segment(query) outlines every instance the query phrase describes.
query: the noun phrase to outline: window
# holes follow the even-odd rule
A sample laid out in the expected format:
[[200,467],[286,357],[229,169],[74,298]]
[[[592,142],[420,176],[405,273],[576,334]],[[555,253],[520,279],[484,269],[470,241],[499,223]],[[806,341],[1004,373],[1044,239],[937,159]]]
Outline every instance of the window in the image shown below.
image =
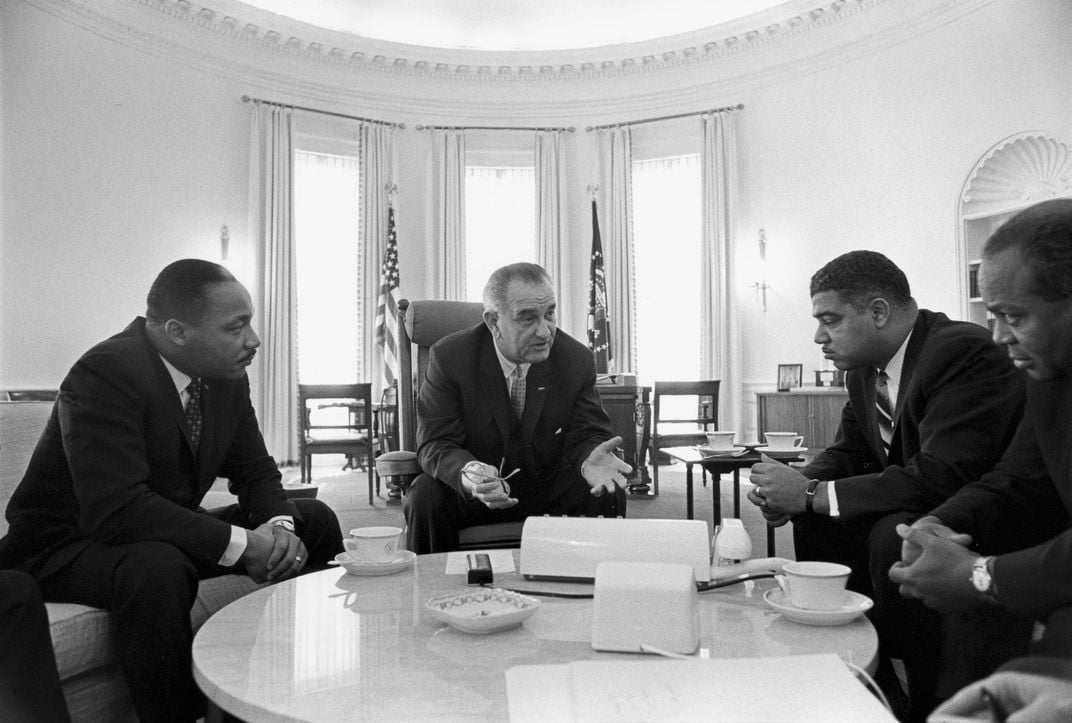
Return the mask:
[[467,166],[465,193],[466,275],[466,298],[470,301],[482,301],[483,288],[492,271],[507,264],[521,261],[536,262],[535,202],[536,194],[534,166],[513,167]]
[[701,269],[701,172],[699,154],[633,161],[633,215],[636,270],[637,314],[636,324],[638,377],[645,385],[657,380],[694,380],[700,378],[701,364],[700,326],[703,322],[700,309]]
[[360,230],[360,170],[357,157],[296,150],[294,162],[294,197],[297,294],[297,330],[299,378],[301,383],[338,383],[358,381],[364,378],[360,348],[366,333],[361,327],[361,280],[362,246]]

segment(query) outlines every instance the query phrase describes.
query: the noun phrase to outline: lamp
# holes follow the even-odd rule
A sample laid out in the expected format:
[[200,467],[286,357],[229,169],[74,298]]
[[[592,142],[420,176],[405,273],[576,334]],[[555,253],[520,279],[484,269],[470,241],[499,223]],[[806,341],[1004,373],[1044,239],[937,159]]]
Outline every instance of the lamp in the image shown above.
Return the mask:
[[[756,291],[756,296],[757,300],[761,300],[762,311],[767,312],[767,291],[770,287],[765,280],[765,272],[761,274],[761,279],[751,285]],[[759,249],[760,268],[761,272],[765,269],[766,246],[766,236],[764,228],[760,228],[758,241]]]
[[220,257],[222,261],[227,261],[229,253],[229,231],[228,227],[225,223],[220,230]]

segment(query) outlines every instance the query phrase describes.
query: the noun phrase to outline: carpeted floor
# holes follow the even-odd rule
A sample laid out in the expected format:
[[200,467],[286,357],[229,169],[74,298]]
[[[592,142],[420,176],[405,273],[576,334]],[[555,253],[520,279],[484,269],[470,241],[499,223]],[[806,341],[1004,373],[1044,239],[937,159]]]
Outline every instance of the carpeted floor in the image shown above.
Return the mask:
[[[377,525],[403,525],[401,506],[386,504],[387,489],[382,489],[371,507],[368,503],[368,480],[366,471],[342,471],[343,457],[316,456],[312,476],[317,492],[317,497],[332,507],[338,516],[344,532],[355,527]],[[660,495],[653,497],[630,497],[626,516],[634,518],[686,519],[685,467],[678,463],[660,467]],[[753,558],[766,556],[766,526],[759,512],[744,496],[748,488],[747,470],[742,470],[741,517],[753,543]],[[710,531],[714,531],[711,480],[704,488],[697,479],[694,494],[695,518],[706,520]],[[776,555],[793,558],[791,524],[776,530]],[[732,475],[724,475],[721,486],[721,503],[723,516],[731,516],[733,512]],[[285,468],[283,483],[289,487],[298,487],[299,472],[297,468]]]

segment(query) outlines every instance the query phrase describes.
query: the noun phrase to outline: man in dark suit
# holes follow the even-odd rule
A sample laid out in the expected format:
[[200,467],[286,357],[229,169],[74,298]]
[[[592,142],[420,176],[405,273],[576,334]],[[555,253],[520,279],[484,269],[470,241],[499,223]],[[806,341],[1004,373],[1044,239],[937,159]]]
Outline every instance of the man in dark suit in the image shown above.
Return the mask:
[[493,272],[484,290],[484,324],[445,337],[431,348],[429,367],[417,399],[418,457],[424,473],[417,477],[404,500],[408,549],[421,554],[458,549],[458,530],[471,525],[517,521],[536,514],[579,515],[593,512],[604,495],[615,495],[624,510],[623,475],[632,469],[612,453],[622,439],[612,436],[610,421],[596,389],[592,351],[556,328],[556,298],[547,272],[538,265],[518,262]]
[[[136,318],[125,330],[90,349],[76,362],[62,383],[51,417],[8,507],[9,532],[0,542],[0,567],[18,568],[35,576],[47,601],[83,603],[112,611],[117,657],[141,721],[196,719],[204,702],[192,679],[190,611],[201,579],[234,572],[249,574],[255,581],[277,581],[323,565],[343,547],[335,513],[317,500],[287,500],[277,467],[264,445],[250,398],[246,371],[261,343],[251,325],[253,310],[248,292],[222,265],[192,259],[173,262],[160,273],[149,292],[146,318]],[[206,513],[198,505],[217,477],[226,477],[239,503]]]
[[840,562],[853,568],[848,588],[875,598],[873,620],[879,633],[883,656],[879,673],[893,681],[887,657],[903,658],[909,681],[909,719],[922,719],[936,703],[941,630],[939,616],[899,596],[886,576],[891,564],[900,557],[900,541],[894,531],[898,523],[911,522],[992,467],[1011,438],[1023,408],[1023,386],[1011,363],[990,342],[986,329],[917,307],[904,273],[884,255],[869,251],[853,251],[833,259],[811,279],[813,317],[819,321],[815,341],[838,369],[845,370],[849,397],[835,441],[800,471],[772,461],[754,465],[750,480],[757,486],[748,494],[772,525],[793,519],[796,559]]
[[993,471],[965,487],[910,526],[897,528],[904,540],[901,559],[889,572],[902,593],[943,611],[1005,610],[1046,622],[1046,633],[1034,653],[1044,657],[1069,657],[1072,647],[1072,374],[1072,199],[1059,199],[1034,205],[1005,222],[984,245],[979,281],[986,306],[993,315],[993,340],[1027,376],[1027,409],[1012,442]]

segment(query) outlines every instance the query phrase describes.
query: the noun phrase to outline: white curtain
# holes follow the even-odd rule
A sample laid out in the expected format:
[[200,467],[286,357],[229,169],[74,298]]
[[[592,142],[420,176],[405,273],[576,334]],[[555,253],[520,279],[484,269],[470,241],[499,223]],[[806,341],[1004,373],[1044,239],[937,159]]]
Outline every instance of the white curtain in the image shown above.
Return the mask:
[[566,298],[565,291],[571,287],[563,260],[563,248],[567,234],[565,173],[562,131],[538,131],[535,137],[536,191],[536,228],[537,262],[546,269],[552,279],[557,302],[559,328],[569,328],[568,311],[571,307],[570,299]]
[[385,376],[382,351],[374,342],[376,314],[381,281],[381,266],[387,244],[388,222],[388,210],[394,188],[397,133],[394,126],[380,124],[362,123],[359,130],[362,189],[361,198],[361,218],[364,253],[359,287],[366,291],[359,296],[362,301],[360,313],[366,341],[363,345],[364,361],[363,368],[372,371],[368,378],[374,383],[374,399],[380,396]]
[[702,116],[703,141],[701,155],[702,195],[702,318],[709,320],[701,326],[701,366],[704,377],[721,379],[720,405],[724,413],[722,427],[728,429],[743,429],[743,388],[741,378],[742,363],[739,339],[739,323],[732,287],[733,272],[734,224],[736,220],[737,164],[733,113],[715,113]]
[[598,206],[605,264],[613,368],[616,373],[635,372],[636,367],[635,340],[635,268],[632,221],[632,153],[630,128],[622,127],[605,130],[600,133],[600,195],[602,199]]
[[251,394],[267,448],[279,464],[294,464],[298,460],[296,289],[293,207],[293,137],[291,109],[261,103],[253,103],[250,166],[249,225],[254,256],[255,307],[260,317],[262,345],[256,357],[251,384]]
[[431,227],[433,244],[428,259],[428,270],[435,298],[447,300],[462,300],[466,299],[465,246],[465,136],[461,130],[433,130],[432,135],[431,173],[432,211]]

